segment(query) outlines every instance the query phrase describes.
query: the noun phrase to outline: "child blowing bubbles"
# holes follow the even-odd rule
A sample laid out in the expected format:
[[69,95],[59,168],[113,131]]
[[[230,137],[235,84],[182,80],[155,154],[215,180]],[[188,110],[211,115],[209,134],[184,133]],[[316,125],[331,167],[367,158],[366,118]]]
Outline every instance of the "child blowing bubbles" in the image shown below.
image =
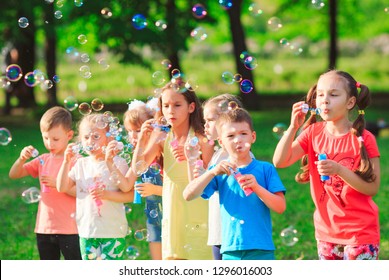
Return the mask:
[[[74,144],[69,144],[65,152],[65,157],[57,179],[57,189],[62,192],[67,191],[75,187],[77,194],[77,214],[76,218],[79,231],[82,257],[84,259],[122,259],[125,246],[125,238],[128,227],[123,202],[132,202],[132,192],[125,193],[120,190],[129,190],[128,182],[124,176],[128,170],[128,165],[124,159],[116,155],[118,151],[116,141],[112,141],[107,135],[109,124],[105,122],[103,114],[92,114],[83,117],[79,125],[79,134],[83,146],[89,156],[79,158],[71,169],[71,163],[75,156],[73,152]],[[112,180],[113,173],[116,178]]]
[[[160,210],[162,206],[162,179],[160,174],[155,174],[149,170],[144,174],[142,174],[142,181],[148,180],[152,182],[145,182],[136,185],[136,190],[142,197],[146,197],[145,212],[147,219],[146,225],[147,227],[147,240],[149,244],[150,253],[153,260],[158,260],[162,259],[161,244],[161,218],[162,214]],[[141,126],[146,120],[153,119],[158,105],[158,98],[154,98],[145,103],[136,99],[130,103],[128,109],[125,113],[123,122],[129,136],[130,143],[136,148],[139,131],[140,133]],[[129,180],[132,187],[138,175],[130,169],[126,176]],[[154,161],[155,166],[158,166],[159,159]]]
[[[287,208],[284,196],[285,189],[273,165],[252,158],[250,154],[250,148],[256,139],[256,134],[253,130],[252,121],[248,112],[240,107],[227,113],[219,115],[216,125],[220,144],[225,148],[229,155],[229,160],[223,160],[199,177],[191,181],[185,189],[183,195],[186,200],[191,200],[201,195],[204,199],[209,199],[215,191],[219,192],[222,222],[222,239],[221,252],[224,260],[238,260],[275,259],[274,252],[275,248],[272,239],[272,231],[270,209],[281,214]],[[231,174],[233,169],[237,169],[241,174],[239,178],[234,178]],[[244,194],[246,189],[251,189],[253,193],[249,195]]]
[[[220,115],[238,107],[242,108],[241,102],[234,95],[228,94],[223,94],[209,99],[203,103],[205,125],[204,126],[206,135],[209,141],[216,141],[218,137],[216,126],[216,122]],[[209,226],[208,240],[207,244],[212,246],[213,255],[215,260],[221,260],[222,258],[220,251],[222,231],[221,228],[221,221],[219,199],[219,193],[216,191],[209,199],[209,215],[208,228]],[[212,167],[221,161],[228,159],[228,152],[221,146],[213,155],[209,163],[207,168]],[[198,177],[205,172],[203,166],[196,165],[193,176]]]
[[[136,168],[136,163],[143,159],[148,165],[156,158],[163,155],[163,188],[162,203],[163,209],[162,232],[162,251],[163,259],[212,259],[211,249],[206,245],[207,233],[207,223],[208,207],[206,201],[195,201],[188,203],[182,198],[182,192],[192,176],[195,161],[187,161],[184,152],[185,143],[194,136],[198,136],[203,163],[207,165],[213,153],[212,147],[205,141],[202,112],[199,100],[191,87],[187,88],[181,79],[172,79],[162,90],[160,101],[160,111],[172,127],[165,140],[157,141],[155,134],[152,120],[145,122],[142,126],[132,161],[132,168]],[[172,141],[177,144],[172,146]]]
[[[302,171],[295,177],[298,182],[310,182],[311,195],[316,208],[314,215],[315,234],[317,241],[319,259],[323,260],[332,259],[378,259],[380,233],[378,209],[372,198],[378,191],[380,183],[380,174],[379,151],[375,138],[369,131],[365,130],[364,110],[370,103],[370,93],[368,87],[359,83],[349,74],[342,71],[332,70],[321,75],[316,85],[311,88],[306,98],[309,107],[316,109],[323,121],[316,123],[316,114],[312,115],[306,122],[300,135],[294,140],[295,135],[305,119],[305,115],[302,111],[302,102],[297,102],[293,106],[290,126],[278,144],[273,157],[273,161],[276,167],[287,167],[302,158]],[[358,116],[353,123],[349,115],[356,105],[358,109]],[[318,161],[318,154],[325,154],[328,159]],[[329,176],[329,180],[321,180],[321,176]]]
[[45,147],[50,153],[43,154],[28,163],[25,162],[31,158],[35,148],[31,146],[24,147],[20,155],[11,168],[8,176],[13,179],[29,176],[40,178],[41,190],[41,198],[39,204],[35,229],[37,243],[40,259],[45,260],[59,260],[62,254],[65,259],[77,260],[81,258],[79,246],[79,240],[77,228],[74,217],[76,206],[74,195],[70,190],[68,194],[56,192],[56,177],[64,158],[64,152],[69,141],[73,138],[72,121],[72,117],[69,111],[62,107],[56,106],[46,111],[40,121],[40,128]]

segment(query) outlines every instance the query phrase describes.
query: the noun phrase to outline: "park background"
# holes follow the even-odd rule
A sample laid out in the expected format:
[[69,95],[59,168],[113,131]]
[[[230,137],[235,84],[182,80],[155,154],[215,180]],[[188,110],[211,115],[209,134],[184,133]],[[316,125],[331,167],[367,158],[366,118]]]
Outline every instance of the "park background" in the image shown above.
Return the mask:
[[[73,96],[79,104],[98,98],[104,103],[103,111],[110,111],[121,120],[129,102],[135,98],[145,100],[156,93],[161,85],[169,80],[173,69],[180,69],[183,78],[189,82],[202,100],[226,92],[239,95],[251,113],[257,133],[257,140],[252,151],[259,160],[271,161],[278,139],[272,129],[278,124],[288,125],[292,103],[301,100],[320,74],[333,67],[351,73],[360,83],[368,85],[373,94],[373,103],[366,111],[366,118],[371,129],[378,129],[377,120],[389,121],[387,109],[389,102],[389,6],[384,0],[274,1],[195,1],[163,0],[157,1],[25,0],[0,2],[0,30],[4,31],[0,42],[3,73],[9,63],[9,54],[12,49],[18,50],[18,62],[24,74],[39,69],[45,78],[33,87],[27,87],[23,80],[9,83],[2,75],[1,80],[5,98],[1,100],[0,128],[8,128],[12,135],[12,142],[0,147],[0,227],[0,259],[39,259],[33,231],[38,203],[26,204],[21,198],[21,192],[32,186],[40,187],[37,179],[27,178],[12,181],[8,177],[8,171],[24,146],[33,144],[41,153],[45,151],[39,130],[39,118],[47,108],[56,105],[66,106],[64,102]],[[287,211],[281,215],[273,214],[273,234],[278,259],[317,259],[312,216],[314,208],[309,193],[309,185],[299,185],[293,179],[299,168],[297,164],[278,171],[287,189]],[[380,208],[381,234],[381,259],[389,259],[389,209],[385,203],[389,195],[388,129],[384,127],[377,131],[377,140],[381,153],[381,189],[374,199]],[[126,242],[140,253],[136,259],[149,259],[147,243],[133,233],[146,228],[142,205],[129,205],[127,215],[130,227]],[[249,93],[242,93],[239,83],[221,78],[224,72],[240,74],[254,85]],[[295,229],[296,242],[286,243],[280,235],[283,230],[291,227]],[[203,4],[207,15],[193,13],[194,4]],[[76,122],[82,115],[76,107],[69,107]],[[243,60],[249,55],[255,63],[245,64],[240,55],[245,52]],[[20,17],[26,17],[29,25],[20,27]]]

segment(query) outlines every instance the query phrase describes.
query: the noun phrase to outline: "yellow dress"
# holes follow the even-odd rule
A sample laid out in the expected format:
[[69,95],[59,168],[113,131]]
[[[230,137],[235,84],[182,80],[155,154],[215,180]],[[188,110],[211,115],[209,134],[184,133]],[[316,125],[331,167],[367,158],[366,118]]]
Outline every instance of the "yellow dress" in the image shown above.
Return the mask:
[[[212,259],[212,254],[211,247],[207,245],[208,223],[208,202],[200,197],[189,202],[185,201],[183,197],[183,192],[188,183],[187,161],[177,162],[172,153],[171,143],[173,136],[172,132],[169,132],[164,144],[164,150],[163,154],[164,162],[164,173],[162,203],[163,212],[162,227],[162,259],[173,259],[205,260]],[[188,134],[194,135],[192,129]]]

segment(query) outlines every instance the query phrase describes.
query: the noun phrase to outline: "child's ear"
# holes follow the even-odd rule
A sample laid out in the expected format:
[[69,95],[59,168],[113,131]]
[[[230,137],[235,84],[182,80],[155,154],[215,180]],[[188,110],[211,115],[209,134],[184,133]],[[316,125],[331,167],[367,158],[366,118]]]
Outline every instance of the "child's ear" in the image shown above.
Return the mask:
[[68,140],[71,140],[72,139],[74,135],[74,131],[73,130],[69,130],[68,133],[67,138],[68,136]]
[[347,105],[347,109],[350,110],[354,108],[356,104],[356,98],[357,97],[353,96],[349,98]]
[[196,107],[195,102],[193,102],[189,104],[189,113],[193,113]]
[[221,137],[218,137],[217,140],[220,146],[222,146],[223,145]]
[[252,144],[255,143],[256,139],[256,132],[254,131],[252,131],[252,143],[251,141]]

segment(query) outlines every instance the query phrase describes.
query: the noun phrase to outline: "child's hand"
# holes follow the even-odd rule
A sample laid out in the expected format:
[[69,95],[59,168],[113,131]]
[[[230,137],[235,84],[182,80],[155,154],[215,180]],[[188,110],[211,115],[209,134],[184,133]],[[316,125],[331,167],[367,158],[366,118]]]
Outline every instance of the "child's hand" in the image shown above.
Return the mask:
[[65,162],[69,162],[76,158],[76,157],[73,151],[73,146],[78,145],[75,143],[69,143],[64,153],[64,160]]
[[177,162],[185,161],[186,160],[185,151],[184,153],[184,148],[185,147],[178,144],[174,147],[172,147],[172,153]]
[[294,104],[293,104],[291,116],[291,126],[297,128],[298,128],[303,125],[306,115],[306,114],[302,112],[302,105],[306,102],[302,101],[301,101]]
[[89,189],[90,196],[91,195],[94,200],[99,200],[104,199],[105,195],[105,186],[101,185],[97,186],[91,187]]
[[149,139],[152,132],[153,132],[154,128],[152,125],[153,124],[155,120],[154,119],[151,119],[147,120],[142,124],[141,129],[139,134],[138,139],[145,139],[145,140]]
[[27,146],[23,148],[20,154],[20,160],[25,161],[31,158],[32,157],[32,153],[35,149],[34,147],[30,145],[31,146]]
[[325,160],[314,161],[317,166],[318,171],[319,175],[326,175],[330,176],[331,175],[335,175],[339,173],[339,169],[340,169],[342,165],[341,165],[335,161],[327,159]]
[[107,161],[112,162],[114,157],[118,154],[119,150],[117,149],[118,145],[118,141],[114,140],[113,140],[109,142],[105,150],[105,161]]
[[254,190],[254,189],[259,187],[259,185],[256,180],[255,176],[251,174],[244,174],[246,175],[242,175],[238,178],[238,182],[242,189],[244,190],[248,188]]
[[206,172],[206,171],[201,160],[197,161],[193,170],[193,174],[194,178],[198,178],[199,177]]
[[47,187],[54,188],[56,188],[56,177],[54,177],[46,175],[42,175],[40,176],[41,180],[40,178],[41,183]]
[[[140,183],[135,186],[135,190],[142,196],[140,197],[147,197],[156,193],[155,190],[155,185],[151,183]],[[161,186],[156,186],[159,187]]]
[[215,166],[212,170],[212,171],[215,176],[217,175],[224,174],[231,175],[231,169],[236,169],[236,165],[228,161],[221,161],[220,163]]

